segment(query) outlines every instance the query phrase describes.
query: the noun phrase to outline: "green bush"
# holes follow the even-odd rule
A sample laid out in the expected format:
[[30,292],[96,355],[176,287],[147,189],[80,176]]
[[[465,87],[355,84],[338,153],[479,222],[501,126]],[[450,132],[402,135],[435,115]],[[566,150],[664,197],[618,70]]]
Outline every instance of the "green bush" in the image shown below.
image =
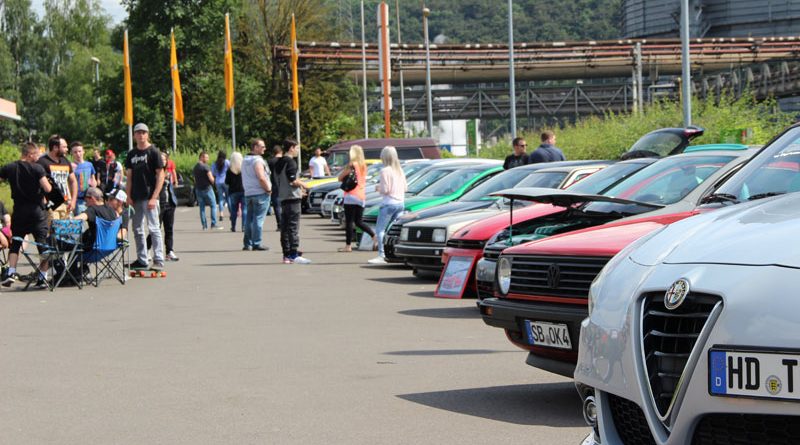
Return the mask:
[[[636,140],[647,133],[660,128],[682,126],[682,108],[679,102],[657,102],[646,107],[640,114],[609,114],[605,116],[591,116],[560,129],[555,129],[558,144],[569,160],[590,159],[614,159],[629,149]],[[749,94],[736,99],[724,95],[719,99],[693,100],[693,124],[705,128],[704,136],[694,140],[693,144],[721,143],[727,133],[739,129],[752,129],[752,136],[746,143],[755,145],[764,144],[792,122],[792,116],[779,110],[774,100],[756,102]],[[480,149],[480,157],[502,159],[512,152],[510,139],[506,139],[491,147]],[[539,133],[527,131],[521,134],[528,142],[530,153],[539,144]]]

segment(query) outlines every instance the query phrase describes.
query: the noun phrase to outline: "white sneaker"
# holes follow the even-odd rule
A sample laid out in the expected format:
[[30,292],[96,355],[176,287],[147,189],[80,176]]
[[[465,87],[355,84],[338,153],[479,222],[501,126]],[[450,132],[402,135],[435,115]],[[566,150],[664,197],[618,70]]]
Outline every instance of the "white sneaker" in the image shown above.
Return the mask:
[[179,257],[173,252],[175,251],[169,251],[167,255],[167,259],[171,261],[178,261],[179,259]]
[[294,258],[293,263],[298,264],[311,264],[312,262],[311,260],[301,256],[296,256],[298,257]]
[[379,256],[372,259],[368,260],[368,263],[371,264],[387,264],[387,262],[385,259],[385,258]]

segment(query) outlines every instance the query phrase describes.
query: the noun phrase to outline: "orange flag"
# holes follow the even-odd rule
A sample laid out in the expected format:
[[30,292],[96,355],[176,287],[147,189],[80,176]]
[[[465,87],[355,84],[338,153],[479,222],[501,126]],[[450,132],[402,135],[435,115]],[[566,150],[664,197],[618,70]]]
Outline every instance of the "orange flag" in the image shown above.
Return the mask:
[[224,77],[226,96],[226,110],[229,111],[234,107],[234,93],[233,70],[233,62],[231,40],[230,34],[229,15],[225,14],[225,36],[224,59]]
[[299,95],[298,88],[299,90],[298,79],[298,62],[299,52],[297,46],[295,18],[294,14],[292,14],[291,27],[291,31],[290,35],[291,39],[291,61],[292,83],[292,110],[296,111],[299,110]]
[[170,66],[174,98],[174,115],[175,121],[180,123],[182,126],[184,123],[184,117],[182,97],[177,58],[174,31],[171,31],[171,43]]
[[133,124],[133,105],[130,67],[128,43],[128,34],[126,29],[124,33],[123,54],[124,86],[124,122],[131,127]]

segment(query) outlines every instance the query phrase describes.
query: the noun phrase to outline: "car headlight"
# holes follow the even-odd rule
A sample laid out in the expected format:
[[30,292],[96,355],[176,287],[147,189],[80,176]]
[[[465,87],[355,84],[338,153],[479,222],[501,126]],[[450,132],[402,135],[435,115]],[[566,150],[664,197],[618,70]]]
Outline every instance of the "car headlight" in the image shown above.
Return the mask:
[[432,241],[436,243],[443,243],[446,241],[447,235],[447,230],[443,228],[437,228],[439,229],[434,229],[432,235]]
[[511,268],[512,264],[510,258],[501,256],[498,263],[497,268],[497,286],[501,294],[505,295],[509,292],[511,281]]
[[406,227],[405,227],[401,229],[400,236],[400,240],[403,241],[407,241],[409,236],[409,229]]

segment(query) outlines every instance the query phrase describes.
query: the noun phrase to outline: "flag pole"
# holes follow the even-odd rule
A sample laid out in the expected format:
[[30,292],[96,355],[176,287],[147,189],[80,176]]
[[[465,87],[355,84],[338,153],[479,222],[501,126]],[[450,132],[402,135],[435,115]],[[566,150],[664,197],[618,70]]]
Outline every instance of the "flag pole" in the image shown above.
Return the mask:
[[236,143],[235,119],[235,107],[231,107],[231,119],[232,141],[232,150],[235,151],[237,146]]
[[291,64],[292,86],[292,109],[294,110],[296,131],[296,141],[299,149],[297,162],[298,166],[298,171],[302,171],[302,155],[300,129],[299,83],[298,74],[298,65],[299,51],[297,47],[297,41],[295,15],[292,13],[291,20],[290,36],[291,52]]

